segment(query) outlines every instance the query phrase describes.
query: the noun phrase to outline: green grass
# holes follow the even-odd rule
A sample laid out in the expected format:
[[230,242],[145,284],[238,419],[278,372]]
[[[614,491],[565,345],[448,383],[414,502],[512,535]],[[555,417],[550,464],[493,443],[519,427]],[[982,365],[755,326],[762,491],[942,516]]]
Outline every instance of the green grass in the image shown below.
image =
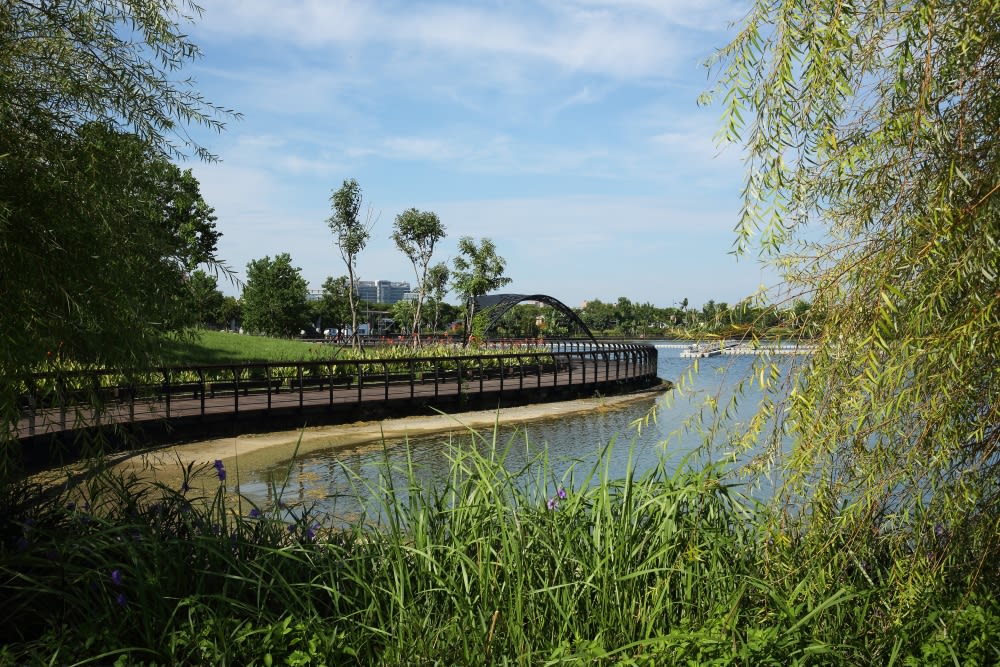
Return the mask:
[[[498,351],[488,348],[459,348],[449,345],[423,345],[416,350],[408,345],[398,345],[387,347],[366,347],[356,352],[348,346],[212,331],[199,330],[186,337],[169,339],[163,342],[160,350],[161,362],[165,365],[201,365],[245,362],[322,361],[359,358],[376,359],[398,359],[416,356],[439,357],[463,355],[494,354]],[[540,347],[536,351],[547,351]]]
[[521,471],[508,472],[502,463],[507,449],[522,445],[470,438],[451,448],[449,481],[436,489],[422,486],[412,469],[401,487],[385,469],[376,487],[357,489],[369,501],[366,513],[346,528],[295,503],[259,508],[232,492],[235,479],[219,480],[216,468],[188,469],[189,477],[205,479],[216,490],[203,498],[184,488],[154,487],[98,470],[72,490],[54,496],[32,487],[9,488],[0,508],[0,664],[328,665],[625,664],[643,665],[944,664],[987,664],[1000,658],[995,640],[1000,631],[1000,602],[987,594],[940,584],[901,613],[891,598],[893,573],[914,568],[905,552],[880,550],[878,541],[819,550],[800,535],[769,532],[769,515],[740,494],[724,468],[669,470],[663,467],[613,480],[605,472],[612,445],[593,468],[556,474],[543,452]]
[[336,346],[299,340],[280,339],[214,331],[199,330],[193,333],[190,338],[171,339],[163,343],[161,350],[162,360],[165,365],[190,365],[238,362],[292,361],[323,360],[333,358],[340,348]]

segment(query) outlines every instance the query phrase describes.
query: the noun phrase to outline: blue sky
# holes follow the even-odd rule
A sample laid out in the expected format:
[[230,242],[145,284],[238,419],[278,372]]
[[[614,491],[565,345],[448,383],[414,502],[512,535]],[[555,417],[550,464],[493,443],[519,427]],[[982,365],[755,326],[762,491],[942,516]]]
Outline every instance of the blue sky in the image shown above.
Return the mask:
[[697,107],[696,99],[712,83],[702,61],[726,42],[747,4],[725,0],[600,0],[456,2],[204,0],[204,14],[189,32],[204,54],[189,70],[205,98],[244,114],[221,134],[196,133],[195,137],[223,160],[216,164],[190,163],[219,219],[220,253],[242,278],[249,260],[287,251],[312,287],[346,272],[325,221],[330,214],[329,195],[348,178],[356,178],[376,219],[370,242],[357,261],[360,278],[415,281],[410,264],[389,239],[395,215],[410,207],[437,212],[449,232],[435,259],[451,259],[459,236],[492,237],[513,281],[504,291],[549,294],[574,307],[589,299],[614,300],[621,296],[666,307],[686,297],[694,306],[710,299],[734,302],[775,281],[754,257],[731,256],[743,169],[737,146],[719,148],[714,139],[722,109]]

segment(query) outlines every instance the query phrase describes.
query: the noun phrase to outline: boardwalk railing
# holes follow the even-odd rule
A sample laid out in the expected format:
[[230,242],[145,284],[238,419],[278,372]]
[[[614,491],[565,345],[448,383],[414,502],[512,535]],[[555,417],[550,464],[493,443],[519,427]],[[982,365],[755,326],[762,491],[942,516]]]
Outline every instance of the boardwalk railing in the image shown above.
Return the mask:
[[461,405],[498,397],[521,396],[525,401],[544,400],[560,389],[608,393],[624,386],[647,386],[657,382],[657,350],[650,345],[568,342],[550,342],[543,351],[512,350],[486,354],[410,358],[226,364],[166,368],[151,372],[127,374],[103,370],[34,375],[19,402],[18,439],[108,425],[133,425],[166,421],[237,420],[283,414],[341,412],[341,421],[354,408],[376,405],[411,406]]

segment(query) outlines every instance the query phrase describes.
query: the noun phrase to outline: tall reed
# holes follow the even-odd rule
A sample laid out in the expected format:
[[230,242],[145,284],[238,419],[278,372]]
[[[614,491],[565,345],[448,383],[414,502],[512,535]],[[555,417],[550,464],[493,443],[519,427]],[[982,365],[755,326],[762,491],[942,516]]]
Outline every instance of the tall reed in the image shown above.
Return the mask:
[[726,468],[657,467],[638,475],[630,466],[623,478],[611,479],[608,464],[617,444],[608,443],[597,464],[585,469],[550,461],[544,449],[521,469],[509,470],[504,461],[511,448],[529,445],[519,435],[505,442],[471,435],[451,441],[447,482],[424,487],[411,461],[401,477],[384,464],[377,482],[354,481],[366,501],[362,515],[346,526],[303,505],[258,506],[230,491],[234,483],[221,463],[188,468],[181,487],[149,486],[132,477],[97,469],[82,483],[58,493],[27,485],[4,499],[0,561],[0,664],[383,664],[860,664],[873,655],[890,657],[886,662],[954,654],[990,657],[990,632],[1000,624],[997,602],[984,598],[958,605],[942,596],[933,616],[873,635],[884,575],[897,565],[889,553],[879,562],[872,552],[839,559],[818,558],[794,535],[772,540],[766,513],[742,495]]

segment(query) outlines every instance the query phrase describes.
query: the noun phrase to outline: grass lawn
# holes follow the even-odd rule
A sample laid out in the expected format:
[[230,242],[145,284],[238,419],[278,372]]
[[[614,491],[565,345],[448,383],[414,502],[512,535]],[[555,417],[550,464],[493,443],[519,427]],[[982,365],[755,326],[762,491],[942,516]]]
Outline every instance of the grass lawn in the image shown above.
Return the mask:
[[171,339],[162,346],[163,363],[170,365],[203,364],[262,361],[297,361],[329,359],[337,355],[341,348],[338,346],[291,339],[278,339],[259,336],[213,331],[197,331],[193,338]]

